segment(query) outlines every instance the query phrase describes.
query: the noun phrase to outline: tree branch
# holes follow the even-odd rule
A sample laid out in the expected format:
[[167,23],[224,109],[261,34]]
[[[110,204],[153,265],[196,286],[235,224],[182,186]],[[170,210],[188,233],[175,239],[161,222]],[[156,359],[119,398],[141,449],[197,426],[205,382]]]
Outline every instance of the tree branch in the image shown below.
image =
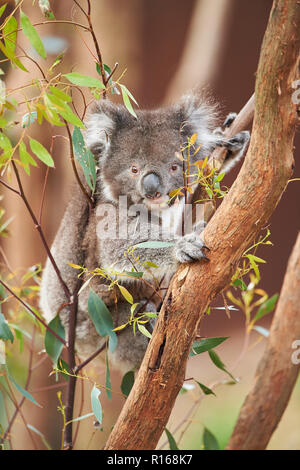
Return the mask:
[[229,192],[203,232],[206,245],[211,249],[209,263],[196,263],[181,266],[173,278],[135,383],[106,445],[106,449],[154,449],[167,422],[176,398],[184,379],[186,364],[196,331],[203,315],[213,298],[229,284],[239,258],[271,216],[285,189],[293,168],[293,157],[292,152],[296,118],[296,108],[291,99],[293,81],[297,78],[300,28],[300,3],[293,0],[274,0],[272,9],[262,47],[257,76],[255,95],[255,114],[251,142],[242,169]]
[[299,365],[293,363],[291,357],[293,352],[292,345],[294,341],[300,339],[300,317],[299,313],[300,295],[300,233],[289,260],[280,296],[272,323],[267,347],[257,369],[251,390],[246,398],[239,415],[235,428],[228,445],[229,450],[260,450],[265,449],[273,433],[276,428],[287,405],[299,372]]

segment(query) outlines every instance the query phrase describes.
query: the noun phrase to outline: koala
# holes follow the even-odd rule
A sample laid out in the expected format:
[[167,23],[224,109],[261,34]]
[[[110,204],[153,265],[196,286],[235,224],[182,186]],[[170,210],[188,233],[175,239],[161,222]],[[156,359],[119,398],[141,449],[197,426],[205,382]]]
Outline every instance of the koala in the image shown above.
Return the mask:
[[[221,130],[216,127],[218,117],[217,106],[196,92],[184,97],[175,105],[155,110],[137,110],[137,119],[129,113],[125,107],[105,100],[96,103],[86,123],[85,142],[95,157],[98,168],[94,210],[90,211],[87,202],[78,185],[73,188],[71,199],[67,207],[51,249],[54,258],[69,289],[73,292],[78,282],[78,272],[67,263],[84,266],[91,271],[99,267],[110,274],[110,280],[116,280],[132,294],[136,306],[136,312],[158,312],[170,280],[180,263],[188,263],[206,259],[207,248],[200,236],[201,228],[177,235],[174,230],[183,208],[184,197],[170,198],[168,194],[184,185],[183,163],[177,154],[189,137],[196,133],[197,137],[194,148],[201,146],[196,155],[191,158],[191,163],[205,158],[218,146],[227,147],[229,158],[224,162],[228,169],[242,157],[249,139],[249,132],[243,131],[229,139],[225,138]],[[134,336],[132,327],[128,326],[119,332],[117,349],[110,355],[111,363],[124,372],[138,368],[143,358],[148,342],[148,338],[137,330]],[[68,328],[69,308],[64,293],[49,260],[44,269],[41,286],[40,305],[46,320],[50,321],[59,312],[63,325]],[[86,358],[103,345],[105,340],[97,333],[88,313],[89,286],[79,293],[76,333],[76,350],[81,357]],[[105,303],[112,315],[115,327],[127,323],[130,316],[130,305],[124,298],[118,287],[101,276],[95,276],[89,284]],[[130,248],[148,241],[167,241],[167,246],[151,249],[141,246],[130,252]],[[131,276],[132,271],[143,272],[142,278]],[[236,115],[231,114],[224,125],[230,124]],[[149,322],[148,329],[152,330],[154,322]]]

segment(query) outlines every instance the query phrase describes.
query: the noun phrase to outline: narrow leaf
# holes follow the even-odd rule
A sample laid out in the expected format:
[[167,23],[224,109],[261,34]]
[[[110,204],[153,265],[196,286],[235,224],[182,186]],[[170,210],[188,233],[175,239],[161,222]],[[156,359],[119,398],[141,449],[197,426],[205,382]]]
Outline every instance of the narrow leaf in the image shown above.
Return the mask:
[[136,248],[148,248],[155,249],[164,248],[172,246],[176,243],[172,242],[154,241],[149,241],[147,242],[142,242],[133,246]]
[[202,339],[199,341],[194,342],[190,355],[191,356],[197,355],[210,350],[210,349],[214,348],[229,338],[227,337],[211,337],[213,338],[208,338]]
[[204,449],[207,450],[219,450],[220,448],[219,444],[217,440],[213,434],[205,427],[204,430],[203,435],[203,439]]
[[113,322],[111,314],[102,299],[90,288],[90,292],[88,302],[88,312],[91,319],[96,329],[100,336],[104,337],[109,336],[109,349],[111,353],[115,350],[117,343],[117,338],[116,334],[113,330]]
[[82,133],[79,128],[75,126],[73,133],[72,138],[74,153],[75,157],[80,164],[83,170],[85,178],[90,188],[94,193],[96,186],[96,164],[94,156],[90,151],[86,148]]
[[30,137],[29,141],[30,147],[32,151],[37,157],[40,160],[48,166],[50,167],[54,167],[54,162],[51,156],[44,146],[39,142],[36,140]]
[[108,355],[106,353],[106,378],[105,383],[106,389],[106,393],[109,400],[112,400],[111,385],[110,375],[108,359]]
[[216,366],[217,367],[227,374],[236,382],[236,380],[234,376],[229,372],[226,369],[224,364],[221,360],[217,353],[213,350],[209,350],[208,352],[210,357],[212,361]]
[[211,394],[215,396],[217,395],[208,387],[201,383],[197,381],[195,382],[198,384],[202,391],[205,395],[209,395]]
[[142,334],[150,339],[152,338],[152,336],[150,332],[142,325],[139,323],[137,323],[138,328],[139,330]]
[[121,390],[123,394],[127,397],[128,397],[134,383],[134,373],[133,371],[129,371],[123,376],[121,384]]
[[120,290],[120,291],[125,299],[128,303],[133,304],[133,298],[129,291],[123,286],[122,285],[118,285],[118,286]]
[[42,408],[42,407],[32,396],[29,392],[21,387],[13,378],[9,373],[9,378],[10,380],[22,395],[30,401],[39,407]]
[[167,428],[165,428],[165,431],[168,439],[170,450],[179,450],[179,449],[173,436],[170,431],[169,432]]
[[5,25],[3,29],[4,40],[5,46],[6,48],[9,52],[14,53],[16,48],[16,43],[18,24],[16,18],[13,16],[11,16]]
[[[47,354],[49,355],[53,362],[54,366],[56,366],[61,353],[63,348],[63,343],[60,341],[47,329],[45,333],[45,337],[44,341]],[[56,315],[56,317],[50,321],[49,326],[58,336],[65,340],[65,330],[60,320],[59,315]]]
[[[127,89],[124,85],[120,84],[118,85],[120,86],[123,100],[125,106],[131,115],[133,115],[136,119],[137,117],[137,116],[133,108],[129,97],[129,93]],[[131,94],[131,98],[132,100],[132,96]]]
[[274,308],[278,298],[278,294],[274,294],[272,297],[267,300],[261,305],[254,318],[251,322],[255,323],[260,319],[272,311]]
[[0,339],[3,340],[10,340],[12,344],[14,340],[14,339],[13,335],[11,331],[3,314],[1,312],[0,314]]
[[103,83],[99,80],[93,77],[84,75],[76,72],[72,72],[67,74],[63,75],[64,76],[72,83],[79,86],[83,86],[99,88],[105,89]]

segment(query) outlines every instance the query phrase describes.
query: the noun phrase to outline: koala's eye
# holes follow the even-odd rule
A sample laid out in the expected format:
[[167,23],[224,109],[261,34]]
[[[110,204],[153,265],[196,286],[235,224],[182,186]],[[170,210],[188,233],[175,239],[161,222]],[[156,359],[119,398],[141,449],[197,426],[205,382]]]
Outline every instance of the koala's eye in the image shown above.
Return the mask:
[[176,164],[172,164],[170,168],[172,172],[173,170],[173,172],[177,171],[178,167],[178,165]]
[[134,165],[131,167],[131,171],[133,174],[137,174],[139,171],[139,169],[135,166]]

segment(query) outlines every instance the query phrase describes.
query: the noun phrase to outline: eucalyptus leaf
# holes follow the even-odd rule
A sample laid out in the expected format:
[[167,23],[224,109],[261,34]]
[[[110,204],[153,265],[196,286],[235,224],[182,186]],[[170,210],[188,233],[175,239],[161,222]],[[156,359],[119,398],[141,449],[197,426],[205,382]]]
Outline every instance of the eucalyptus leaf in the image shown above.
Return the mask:
[[214,337],[210,338],[206,338],[202,339],[199,341],[194,342],[192,349],[190,353],[190,356],[194,356],[210,350],[210,349],[214,348],[229,338],[227,337]]
[[134,383],[134,373],[133,371],[129,371],[123,376],[121,384],[121,390],[123,394],[127,397],[128,397]]
[[165,430],[168,439],[170,450],[179,450],[179,449],[176,443],[175,439],[171,433],[166,427]]
[[86,148],[82,133],[79,128],[75,125],[73,133],[72,138],[74,153],[75,157],[80,164],[84,173],[85,178],[92,192],[94,192],[96,187],[96,164],[94,156],[90,151],[90,150]]
[[12,344],[14,340],[14,337],[11,331],[3,314],[1,312],[0,314],[0,339],[5,341],[6,340],[10,340]]
[[203,439],[204,449],[207,450],[220,450],[220,447],[218,442],[216,438],[212,433],[213,432],[209,431],[205,426],[203,434]]
[[73,72],[63,75],[72,83],[79,86],[95,87],[98,88],[105,89],[105,87],[101,81],[93,77],[84,75],[76,72]]
[[54,162],[51,156],[44,146],[39,142],[36,140],[30,137],[29,141],[30,147],[32,151],[37,157],[40,160],[48,166],[50,167],[54,167]]
[[133,246],[136,248],[148,248],[155,249],[164,248],[172,246],[176,245],[175,244],[174,242],[154,241],[148,241],[146,242],[142,242]]
[[[44,344],[45,342],[45,348],[47,353],[52,360],[55,367],[57,366],[57,363],[62,351],[63,347],[63,343],[60,341],[47,329],[45,333]],[[57,316],[51,320],[48,325],[58,336],[65,340],[65,330],[60,320],[59,315],[55,315]]]

